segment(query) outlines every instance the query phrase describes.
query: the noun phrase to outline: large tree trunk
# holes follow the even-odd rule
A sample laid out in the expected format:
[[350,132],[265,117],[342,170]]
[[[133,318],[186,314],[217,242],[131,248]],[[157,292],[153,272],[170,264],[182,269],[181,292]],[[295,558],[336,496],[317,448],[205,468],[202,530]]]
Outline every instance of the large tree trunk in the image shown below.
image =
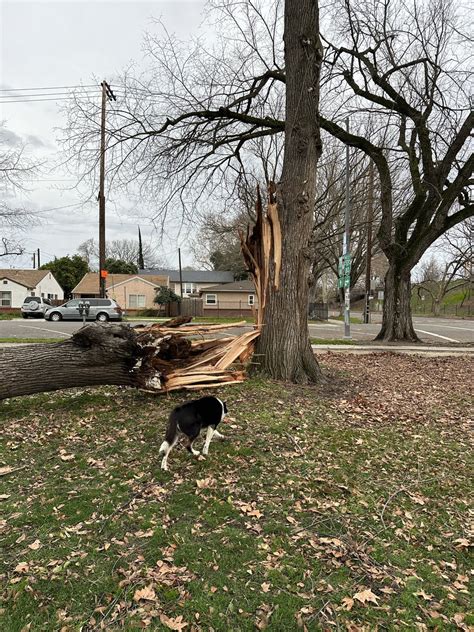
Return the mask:
[[275,269],[271,267],[264,314],[264,322],[256,353],[261,369],[273,378],[299,383],[316,382],[321,378],[321,371],[312,351],[308,332],[309,272],[310,266],[309,245],[314,219],[314,203],[316,191],[316,169],[321,150],[318,113],[319,109],[319,82],[322,51],[319,35],[318,3],[314,0],[286,0],[285,7],[286,112],[284,157],[281,181],[277,188],[277,204],[282,236],[282,263],[279,287],[275,287],[274,280]]
[[[203,338],[206,334],[219,335],[231,326],[241,326],[246,323],[237,323],[233,325],[187,325],[190,317],[180,317],[167,323],[133,327],[123,324],[90,324],[80,329],[71,339],[64,342],[39,345],[25,345],[0,349],[0,399],[75,387],[105,385],[126,385],[157,393],[180,389],[197,390],[203,388],[216,387],[243,381],[245,377],[244,367],[250,358],[253,350],[254,341],[259,335],[259,330],[247,331],[239,336]],[[238,361],[239,368],[229,368]]]
[[131,328],[118,325],[109,325],[104,326],[96,325],[83,328],[70,339],[64,342],[40,345],[25,345],[0,349],[0,400],[5,398],[75,387],[91,386],[107,384],[118,385],[132,385],[131,371],[138,357],[138,347],[135,334]]
[[411,269],[403,268],[392,262],[386,274],[385,279],[384,297],[382,327],[375,340],[383,340],[388,342],[395,341],[401,341],[418,342],[420,341],[414,330],[413,326],[411,310]]

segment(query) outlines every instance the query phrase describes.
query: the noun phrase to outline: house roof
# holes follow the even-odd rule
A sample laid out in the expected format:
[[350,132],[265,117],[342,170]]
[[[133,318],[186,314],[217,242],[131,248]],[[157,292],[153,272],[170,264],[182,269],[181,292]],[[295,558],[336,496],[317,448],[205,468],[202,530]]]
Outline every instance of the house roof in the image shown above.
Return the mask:
[[[163,275],[124,274],[111,274],[110,272],[106,278],[106,289],[108,289],[127,282],[133,279],[138,278],[155,286],[168,286],[168,277]],[[97,272],[90,272],[85,274],[81,280],[72,291],[73,294],[99,294],[99,277]]]
[[[182,278],[183,282],[206,283],[226,283],[234,281],[234,274],[230,271],[219,271],[197,270],[182,270]],[[176,283],[181,281],[180,280],[179,270],[167,269],[152,269],[148,270],[140,270],[140,275],[164,275],[169,277],[170,282]]]
[[204,292],[211,292],[215,293],[220,292],[230,292],[255,293],[255,286],[252,280],[243,280],[241,281],[237,281],[230,283],[208,287],[202,290]]
[[36,270],[6,269],[0,269],[0,279],[9,279],[9,280],[31,289],[35,288],[38,284],[51,270]]

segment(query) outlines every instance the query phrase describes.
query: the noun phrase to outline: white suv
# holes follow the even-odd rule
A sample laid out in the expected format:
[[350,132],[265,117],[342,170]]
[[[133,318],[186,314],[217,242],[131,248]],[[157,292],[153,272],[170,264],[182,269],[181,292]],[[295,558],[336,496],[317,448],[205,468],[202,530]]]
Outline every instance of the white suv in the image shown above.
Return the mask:
[[21,308],[22,317],[25,318],[32,317],[43,318],[47,310],[51,309],[52,305],[49,300],[41,297],[29,296],[25,298],[25,299]]

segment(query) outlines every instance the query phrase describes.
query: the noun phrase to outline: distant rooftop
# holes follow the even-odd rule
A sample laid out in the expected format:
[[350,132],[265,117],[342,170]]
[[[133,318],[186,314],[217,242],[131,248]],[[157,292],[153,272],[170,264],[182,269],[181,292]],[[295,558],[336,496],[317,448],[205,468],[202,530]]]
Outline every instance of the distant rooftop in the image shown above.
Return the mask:
[[[230,271],[219,271],[197,270],[182,270],[182,278],[183,282],[193,283],[226,283],[233,282],[234,278],[234,274]],[[140,270],[140,275],[160,275],[169,277],[170,282],[178,283],[180,280],[179,270],[165,269],[150,269],[146,270]]]

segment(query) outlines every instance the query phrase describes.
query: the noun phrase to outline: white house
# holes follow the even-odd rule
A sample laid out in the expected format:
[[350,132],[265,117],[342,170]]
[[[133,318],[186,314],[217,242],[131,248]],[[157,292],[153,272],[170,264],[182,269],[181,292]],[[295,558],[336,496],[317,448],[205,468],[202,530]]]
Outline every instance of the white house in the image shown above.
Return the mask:
[[50,270],[28,270],[0,269],[0,309],[5,308],[20,308],[27,296],[36,296],[60,301],[64,300],[64,294],[63,290]]

